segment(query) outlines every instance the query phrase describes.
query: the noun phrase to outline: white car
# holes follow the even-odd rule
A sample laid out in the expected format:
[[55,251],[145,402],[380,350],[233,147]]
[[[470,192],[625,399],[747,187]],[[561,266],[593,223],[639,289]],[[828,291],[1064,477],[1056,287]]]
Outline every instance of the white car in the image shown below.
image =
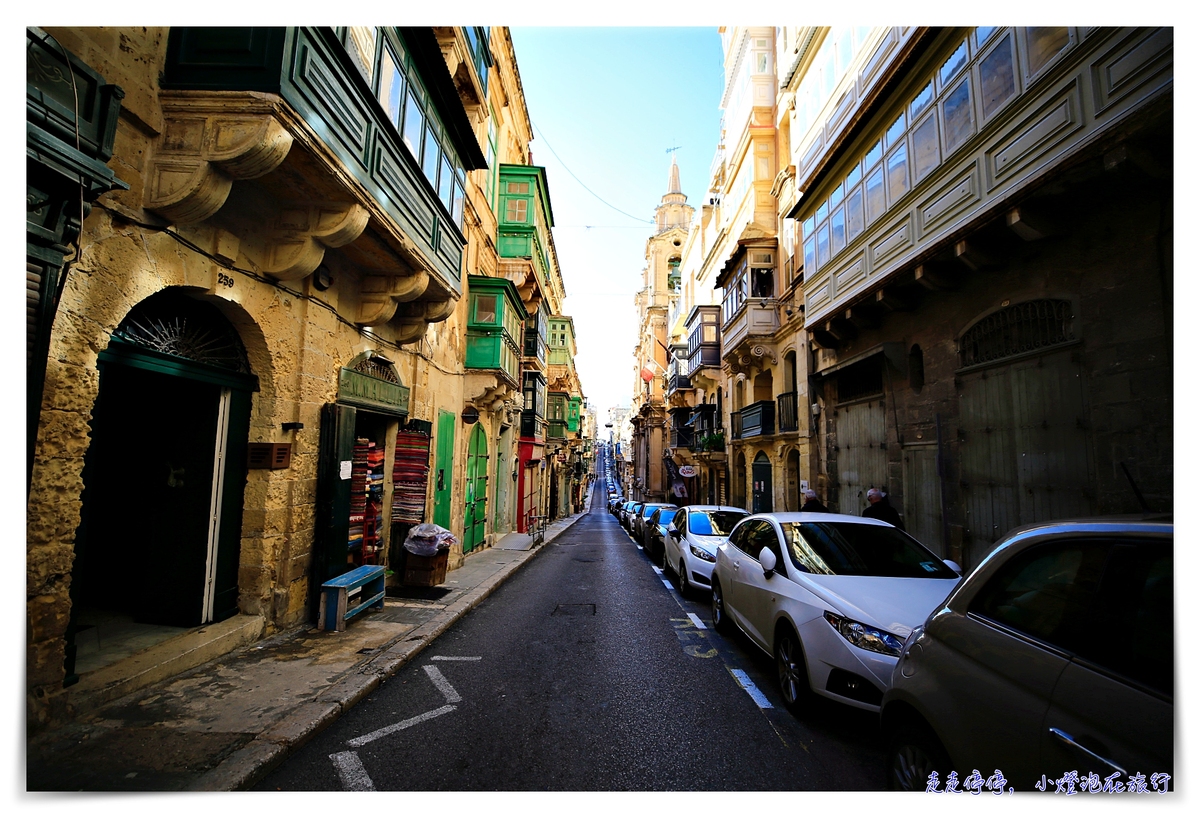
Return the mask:
[[715,564],[717,547],[728,537],[736,523],[749,514],[746,510],[734,507],[714,505],[692,505],[680,508],[666,525],[662,540],[664,545],[661,561],[661,568],[675,573],[680,593],[687,597],[695,586],[707,589],[711,587],[711,575]]
[[750,515],[737,524],[727,541],[718,547],[712,581],[712,621],[717,631],[728,631],[732,621],[759,647],[775,657],[782,698],[793,713],[800,709],[809,691],[867,711],[878,711],[906,637],[951,593],[961,579],[957,565],[942,560],[910,536],[882,521],[845,515],[792,512]]

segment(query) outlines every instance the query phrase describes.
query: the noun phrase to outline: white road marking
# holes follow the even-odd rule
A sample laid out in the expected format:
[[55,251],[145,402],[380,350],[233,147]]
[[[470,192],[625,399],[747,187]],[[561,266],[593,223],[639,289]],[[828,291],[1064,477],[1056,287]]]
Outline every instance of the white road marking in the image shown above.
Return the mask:
[[377,739],[408,728],[429,720],[456,710],[455,705],[445,705],[437,709],[389,726],[381,728],[359,737],[347,741],[348,746],[357,747],[362,746]]
[[705,630],[707,629],[702,620],[694,613],[688,612],[687,615],[697,628],[701,630]]
[[471,657],[465,656],[442,656],[440,655],[431,657],[431,660],[436,661],[480,661],[482,657],[475,656]]
[[652,566],[653,571],[657,574],[661,576],[663,572],[660,568],[656,566]]
[[665,587],[670,590],[673,590],[673,584],[667,579],[663,577],[662,581]]
[[773,709],[773,705],[756,686],[745,672],[739,669],[729,667],[729,671],[757,705],[762,709]]
[[463,701],[461,697],[445,678],[439,669],[435,666],[425,664],[424,669],[433,683],[445,697],[448,703],[452,704]]
[[343,751],[329,756],[333,763],[344,790],[351,791],[375,791],[373,783],[362,764],[356,752],[352,751]]

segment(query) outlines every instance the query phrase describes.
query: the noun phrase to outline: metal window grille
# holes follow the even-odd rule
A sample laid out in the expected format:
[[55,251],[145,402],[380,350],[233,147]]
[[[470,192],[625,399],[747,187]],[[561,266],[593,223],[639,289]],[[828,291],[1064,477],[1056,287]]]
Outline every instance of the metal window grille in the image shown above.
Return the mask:
[[1041,299],[1013,305],[988,315],[964,333],[959,342],[960,367],[964,367],[996,361],[1030,352],[1038,349],[1055,346],[1074,341],[1073,314],[1070,302],[1065,300]]

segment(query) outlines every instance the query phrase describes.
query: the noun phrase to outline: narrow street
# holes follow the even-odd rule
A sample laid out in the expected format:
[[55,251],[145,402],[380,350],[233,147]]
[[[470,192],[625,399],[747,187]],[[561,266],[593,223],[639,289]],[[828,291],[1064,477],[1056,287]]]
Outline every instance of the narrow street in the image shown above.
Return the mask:
[[742,638],[724,639],[709,629],[707,598],[684,601],[608,514],[598,493],[590,513],[489,599],[429,647],[406,668],[257,785],[258,790],[765,790],[866,790],[883,788],[883,757],[874,715],[822,702],[799,720],[783,708],[773,681],[773,662]]

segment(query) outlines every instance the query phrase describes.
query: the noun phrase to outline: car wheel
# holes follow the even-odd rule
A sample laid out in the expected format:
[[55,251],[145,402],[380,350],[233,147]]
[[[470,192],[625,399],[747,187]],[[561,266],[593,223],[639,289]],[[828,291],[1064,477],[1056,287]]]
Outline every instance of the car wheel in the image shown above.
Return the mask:
[[711,619],[714,630],[722,634],[728,634],[731,630],[724,602],[722,590],[719,583],[714,579],[712,585],[711,612]]
[[679,592],[682,597],[687,598],[691,596],[692,588],[687,576],[686,566],[683,560],[681,559],[678,566],[678,571],[677,575]]
[[901,791],[925,791],[931,773],[937,772],[945,777],[951,768],[950,760],[940,742],[928,727],[910,722],[903,725],[893,733],[889,742],[889,762],[888,785],[890,789]]
[[777,667],[777,675],[781,694],[788,709],[795,714],[810,691],[805,662],[799,638],[788,626],[780,631],[775,644],[775,656]]

